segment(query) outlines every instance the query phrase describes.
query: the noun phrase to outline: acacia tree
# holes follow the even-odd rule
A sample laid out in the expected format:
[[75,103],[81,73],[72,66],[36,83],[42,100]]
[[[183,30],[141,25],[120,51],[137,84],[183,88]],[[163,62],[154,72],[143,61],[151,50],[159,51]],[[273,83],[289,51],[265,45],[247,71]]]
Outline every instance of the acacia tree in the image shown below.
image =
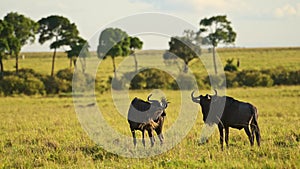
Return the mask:
[[77,67],[77,63],[78,57],[83,59],[81,61],[82,68],[82,72],[84,73],[86,68],[86,57],[90,56],[89,55],[89,49],[88,51],[89,46],[87,42],[87,41],[82,38],[78,36],[77,38],[73,39],[70,43],[70,50],[66,51],[67,55],[70,60],[70,68],[72,65],[72,60],[75,68]]
[[135,37],[130,37],[130,46],[131,54],[134,58],[135,65],[135,69],[136,73],[138,69],[138,64],[135,52],[136,49],[142,49],[143,43],[139,38]]
[[116,70],[115,57],[120,56],[128,56],[130,53],[130,39],[127,33],[124,31],[118,28],[108,28],[104,30],[103,30],[100,35],[99,40],[97,51],[98,58],[102,59],[106,59],[108,56],[112,58],[113,67],[114,77],[117,78]]
[[225,15],[217,15],[219,16],[214,16],[209,18],[205,18],[200,21],[200,28],[198,34],[203,36],[207,39],[209,44],[212,45],[213,51],[213,59],[215,74],[218,74],[216,63],[215,52],[216,54],[216,47],[217,47],[219,43],[223,43],[227,44],[234,43],[236,38],[236,34],[231,26],[231,22],[227,20],[227,16]]
[[172,53],[183,60],[184,64],[183,72],[186,73],[188,72],[188,63],[195,58],[199,58],[198,57],[201,53],[201,49],[200,47],[198,38],[195,33],[189,31],[189,32],[186,31],[184,32],[185,36],[179,37],[171,37],[171,39],[169,43],[169,48],[168,52]]
[[39,25],[34,21],[29,18],[15,12],[10,12],[4,17],[4,21],[10,26],[12,30],[11,34],[6,35],[10,37],[7,39],[9,48],[9,53],[10,55],[14,55],[16,59],[16,63],[15,67],[16,69],[16,73],[18,73],[18,69],[19,65],[18,61],[18,57],[21,50],[22,46],[26,45],[28,42],[33,43],[35,39],[35,35],[37,32]]
[[9,50],[8,40],[7,40],[10,35],[11,35],[12,31],[11,27],[9,27],[7,23],[5,21],[1,20],[0,21],[0,80],[3,76],[4,72],[3,60],[2,62],[4,56],[5,56],[6,52],[7,54]]
[[51,75],[52,77],[54,74],[54,69],[56,53],[57,49],[63,46],[70,45],[72,39],[78,37],[79,32],[75,24],[70,22],[68,19],[62,16],[53,15],[45,18],[40,19],[38,22],[40,24],[39,33],[40,34],[39,39],[39,43],[43,44],[47,41],[53,41],[50,45],[50,49],[54,50],[52,58],[52,62]]

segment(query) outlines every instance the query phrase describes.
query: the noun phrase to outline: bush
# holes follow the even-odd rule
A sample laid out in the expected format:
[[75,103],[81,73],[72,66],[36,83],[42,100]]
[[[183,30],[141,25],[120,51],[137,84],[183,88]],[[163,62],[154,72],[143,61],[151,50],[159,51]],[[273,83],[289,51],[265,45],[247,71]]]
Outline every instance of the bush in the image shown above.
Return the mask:
[[172,89],[173,86],[174,88],[174,79],[170,75],[163,71],[156,69],[147,69],[140,72],[136,75],[133,78],[130,83],[130,89],[153,89],[157,88],[166,89]]
[[0,84],[0,89],[4,95],[22,94],[31,95],[39,94],[43,94],[45,93],[45,89],[42,81],[39,79],[35,77],[29,77],[26,79],[18,77],[20,76],[11,75],[9,76],[5,76],[2,80]]
[[275,69],[269,70],[265,70],[263,71],[267,73],[265,74],[270,74],[270,75],[274,82],[274,85],[299,85],[300,83],[300,70],[290,71],[289,71],[282,67],[280,67]]
[[[62,92],[67,93],[72,92],[72,87],[73,71],[70,69],[65,69],[58,71],[55,77],[48,76],[44,76],[35,72],[33,69],[20,69],[17,76],[14,72],[6,72],[4,77],[0,82],[0,94],[8,95],[19,94],[31,95],[40,94],[57,94]],[[94,84],[94,79],[91,75],[83,73],[79,71],[74,74],[74,83],[75,87],[81,91],[85,91],[87,89],[94,89],[92,85]],[[106,88],[101,90],[108,90]]]
[[238,70],[237,66],[233,64],[234,59],[227,59],[226,62],[227,62],[224,68],[224,71],[233,72]]
[[142,89],[146,88],[147,84],[146,83],[146,78],[143,73],[137,73],[139,74],[135,75],[133,79],[131,80],[130,85],[130,89]]
[[300,70],[296,71],[294,71],[290,72],[289,77],[289,83],[293,85],[299,85],[300,83]]
[[24,80],[25,79],[22,79],[17,76],[9,75],[11,76],[5,76],[1,81],[0,86],[1,84],[1,89],[4,94],[4,95],[8,95],[19,94],[23,93],[24,89],[25,89]]
[[208,77],[204,77],[200,75],[202,74],[194,73],[193,73],[197,81],[198,88],[203,89],[209,89],[209,84],[208,82],[207,84],[205,79]]
[[72,69],[66,68],[68,69],[63,69],[58,71],[56,75],[56,77],[57,77],[64,80],[71,81],[72,81],[73,75],[73,71],[74,73],[73,69]]
[[270,75],[264,74],[260,74],[259,79],[259,81],[257,83],[258,86],[270,87],[273,86],[274,82]]
[[248,87],[263,86],[268,87],[272,86],[274,82],[270,75],[262,73],[261,71],[253,70],[245,70],[243,71],[238,73],[236,79],[238,82],[240,86],[250,86]]
[[43,81],[45,88],[47,94],[57,94],[63,92],[70,92],[72,88],[71,84],[72,83],[65,80],[63,80],[59,78],[50,76],[45,76],[47,77],[44,77],[42,81]]
[[257,86],[257,81],[258,83],[259,79],[260,72],[255,70],[246,70],[239,72],[237,75],[236,79],[238,82],[240,86],[247,86],[252,87]]
[[[235,72],[225,72],[226,80],[226,87],[230,88],[231,87],[237,87],[239,86],[239,82],[238,84],[236,77],[237,79],[237,73]],[[225,84],[222,85],[225,86]]]
[[270,70],[266,70],[262,71],[265,72],[265,73],[270,75],[274,82],[274,85],[281,85],[288,84],[289,78],[289,70],[288,72],[285,68],[281,67],[278,67],[278,68]]
[[39,79],[35,77],[28,77],[25,82],[25,87],[23,93],[27,95],[32,95],[41,94],[41,95],[45,94],[45,88],[43,82]]

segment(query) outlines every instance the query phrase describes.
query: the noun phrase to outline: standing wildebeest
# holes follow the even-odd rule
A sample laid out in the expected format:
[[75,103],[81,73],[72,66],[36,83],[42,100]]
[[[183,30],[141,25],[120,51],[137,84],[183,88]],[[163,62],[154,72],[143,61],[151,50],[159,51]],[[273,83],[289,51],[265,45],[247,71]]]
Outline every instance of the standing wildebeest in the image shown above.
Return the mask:
[[163,138],[162,129],[164,121],[164,117],[166,116],[165,110],[167,107],[168,103],[166,99],[162,97],[161,101],[155,100],[150,100],[151,94],[150,94],[147,99],[149,101],[145,101],[138,98],[134,98],[131,103],[128,113],[128,124],[129,122],[131,133],[132,131],[133,141],[133,142],[136,147],[136,139],[135,130],[139,130],[142,131],[142,142],[145,147],[144,133],[146,129],[147,131],[151,142],[151,146],[155,145],[154,144],[153,130],[155,130],[160,140],[161,144],[163,144]]
[[[244,129],[249,139],[251,146],[253,146],[254,142],[254,133],[255,135],[258,146],[260,146],[260,131],[258,125],[258,113],[256,107],[249,103],[242,102],[234,99],[234,98],[226,96],[217,96],[217,92],[215,89],[215,95],[204,95],[206,96],[201,95],[197,97],[193,97],[194,91],[191,93],[192,101],[196,103],[199,103],[202,109],[203,119],[204,122],[209,124],[212,123],[217,123],[220,135],[220,142],[222,150],[223,148],[223,129],[225,129],[225,140],[227,147],[228,145],[229,127],[235,128],[240,130]],[[217,115],[213,115],[211,120],[207,119],[210,108],[216,106],[220,105],[222,100],[225,102],[223,113],[218,117]],[[251,133],[249,128],[249,124],[251,127]],[[217,113],[212,111],[211,113]]]

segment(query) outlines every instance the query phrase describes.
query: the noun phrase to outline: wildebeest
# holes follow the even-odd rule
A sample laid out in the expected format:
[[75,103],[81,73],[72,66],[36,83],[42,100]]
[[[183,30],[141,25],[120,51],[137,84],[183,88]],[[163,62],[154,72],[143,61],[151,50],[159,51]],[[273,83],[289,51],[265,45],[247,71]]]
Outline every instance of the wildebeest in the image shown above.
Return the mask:
[[128,122],[130,126],[131,134],[132,132],[134,146],[136,146],[136,139],[135,130],[140,130],[142,133],[142,142],[145,147],[145,145],[144,132],[147,131],[150,138],[151,144],[151,146],[153,146],[155,140],[153,136],[153,129],[156,132],[160,140],[161,144],[163,144],[163,139],[162,129],[164,121],[164,119],[166,115],[165,109],[167,108],[168,104],[167,100],[164,98],[161,99],[161,101],[155,100],[150,100],[151,94],[150,94],[147,99],[149,101],[145,101],[136,97],[132,100],[128,113]]
[[[218,126],[220,137],[220,142],[222,150],[223,148],[223,129],[225,129],[225,140],[227,147],[228,145],[229,127],[239,129],[239,130],[244,129],[249,139],[251,146],[253,146],[254,142],[254,135],[255,135],[258,146],[260,146],[260,132],[258,124],[258,112],[256,107],[249,103],[242,102],[235,99],[231,97],[225,96],[218,96],[215,89],[215,95],[210,95],[206,94],[205,96],[201,95],[194,97],[194,91],[191,93],[192,101],[196,103],[199,103],[202,109],[203,119],[204,122],[210,124],[215,122]],[[218,117],[218,113],[214,112],[214,106],[216,107],[221,104],[222,100],[224,106],[223,113],[219,113],[221,117]],[[210,109],[211,107],[213,115],[208,119]],[[251,133],[249,129],[250,124]]]

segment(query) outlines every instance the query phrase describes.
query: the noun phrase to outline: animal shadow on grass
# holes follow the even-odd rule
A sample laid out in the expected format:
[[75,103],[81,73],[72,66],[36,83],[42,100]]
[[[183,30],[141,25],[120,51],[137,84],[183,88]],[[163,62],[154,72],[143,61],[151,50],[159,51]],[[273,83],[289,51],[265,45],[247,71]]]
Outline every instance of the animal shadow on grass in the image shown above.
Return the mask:
[[106,159],[118,159],[119,157],[118,155],[108,152],[99,146],[95,145],[93,146],[88,146],[80,147],[80,149],[83,153],[86,156],[90,156],[93,160],[94,161],[98,161],[98,160],[102,161]]

